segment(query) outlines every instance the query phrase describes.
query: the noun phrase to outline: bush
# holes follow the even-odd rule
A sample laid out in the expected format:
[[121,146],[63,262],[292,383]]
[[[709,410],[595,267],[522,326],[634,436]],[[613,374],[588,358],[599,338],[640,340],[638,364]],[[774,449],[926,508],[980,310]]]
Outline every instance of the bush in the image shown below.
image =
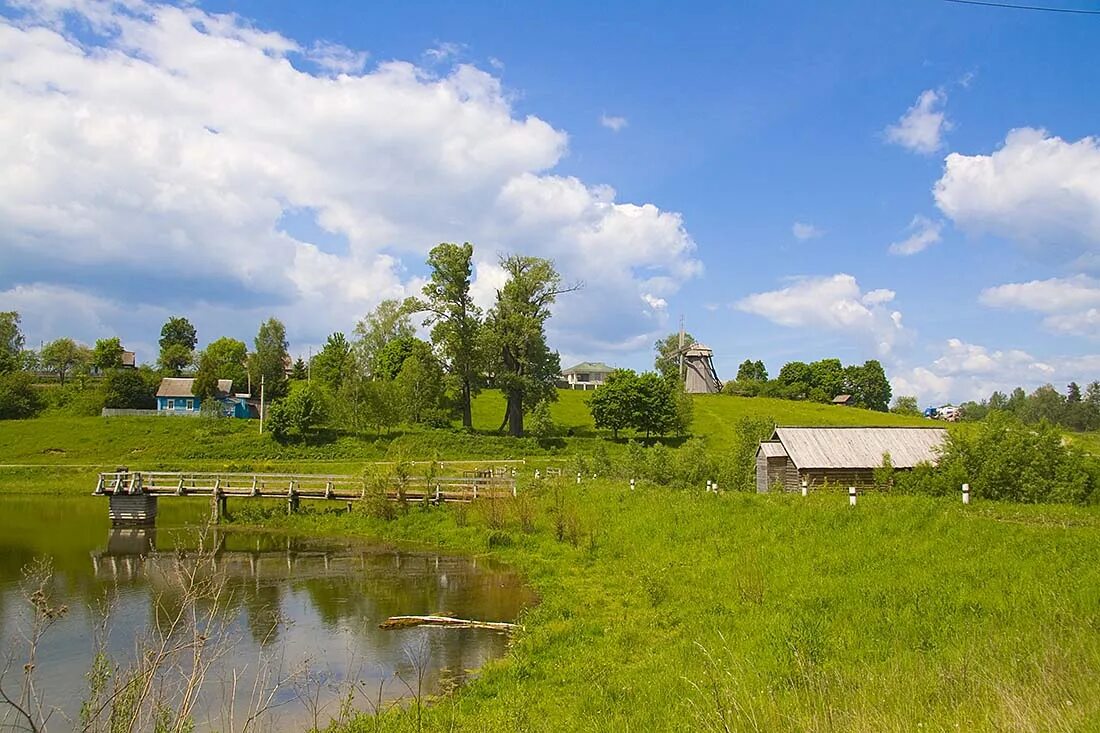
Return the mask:
[[140,373],[132,369],[114,369],[109,371],[104,381],[104,406],[113,409],[155,409],[156,403],[154,392]]
[[1028,503],[1047,502],[1083,503],[1088,501],[1095,491],[1099,479],[1097,465],[1075,447],[1066,444],[1060,431],[1046,420],[1031,427],[1006,413],[994,412],[984,421],[964,430],[951,431],[946,442],[937,468],[922,466],[898,477],[899,489],[911,493],[924,493],[934,495],[954,495],[961,491],[961,483],[969,483],[974,498],[997,499]]
[[44,402],[41,395],[33,386],[33,378],[29,374],[22,372],[14,372],[0,375],[0,419],[20,419],[33,417],[44,408]]

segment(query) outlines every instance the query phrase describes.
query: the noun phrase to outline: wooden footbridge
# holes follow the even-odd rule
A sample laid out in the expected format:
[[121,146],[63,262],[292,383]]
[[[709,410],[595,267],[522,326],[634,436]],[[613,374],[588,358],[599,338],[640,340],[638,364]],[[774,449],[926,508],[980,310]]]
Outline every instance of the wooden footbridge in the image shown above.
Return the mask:
[[515,472],[498,468],[463,472],[463,477],[443,477],[435,476],[377,479],[346,475],[255,473],[132,471],[125,469],[99,474],[94,495],[109,497],[109,515],[114,524],[151,524],[155,522],[158,498],[195,496],[210,497],[214,520],[220,519],[227,512],[228,498],[278,498],[286,500],[288,513],[297,512],[302,500],[345,501],[350,509],[352,502],[379,499],[398,502],[424,502],[436,504],[512,497],[516,495]]

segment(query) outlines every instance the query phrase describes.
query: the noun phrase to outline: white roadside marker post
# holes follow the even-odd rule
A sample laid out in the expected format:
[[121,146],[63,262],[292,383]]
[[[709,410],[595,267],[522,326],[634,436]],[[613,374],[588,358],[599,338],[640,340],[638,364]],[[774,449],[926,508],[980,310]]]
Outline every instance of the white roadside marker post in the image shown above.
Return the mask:
[[578,485],[581,484],[582,478],[581,479],[581,474],[579,471],[576,476],[576,482]]
[[968,483],[964,483],[962,486],[962,500],[963,504],[970,504],[970,488]]
[[801,494],[804,498],[808,496],[808,482],[804,479],[801,483]]
[[856,488],[854,486],[849,488],[849,500],[850,506],[856,506],[857,496],[856,492]]
[[631,477],[630,482],[630,490],[633,491],[635,490],[635,479]]
[[711,492],[711,488],[712,482],[708,479],[706,483],[706,493],[710,493]]

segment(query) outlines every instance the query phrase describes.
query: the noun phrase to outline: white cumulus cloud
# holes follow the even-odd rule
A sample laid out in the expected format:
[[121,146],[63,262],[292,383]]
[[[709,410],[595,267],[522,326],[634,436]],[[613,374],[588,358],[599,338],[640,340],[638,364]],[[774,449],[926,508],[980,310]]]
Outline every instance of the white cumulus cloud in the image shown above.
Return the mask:
[[911,222],[907,230],[909,234],[905,239],[892,243],[889,247],[889,252],[894,255],[907,256],[918,253],[941,240],[942,222],[932,220],[922,215],[916,215]]
[[819,328],[859,334],[872,340],[879,354],[888,355],[904,332],[901,312],[887,307],[895,298],[894,290],[880,289],[863,292],[855,277],[843,273],[830,276],[795,278],[789,286],[776,290],[749,295],[736,303],[737,310],[761,316],[783,326],[798,328]]
[[1052,384],[1061,389],[1069,382],[1087,383],[1100,367],[1100,354],[1038,358],[1021,349],[998,349],[953,338],[943,343],[937,358],[930,364],[894,370],[891,376],[894,394],[916,394],[925,404],[986,399],[995,390],[1007,393],[1016,387],[1022,387],[1029,392],[1044,384]]
[[918,153],[929,154],[936,152],[943,146],[943,134],[953,128],[943,109],[947,96],[943,90],[930,89],[922,92],[914,105],[910,107],[897,123],[886,128],[885,133],[886,140]]
[[[637,305],[644,294],[665,299],[702,270],[681,216],[648,203],[617,202],[612,188],[552,174],[568,147],[568,135],[535,116],[516,114],[498,77],[465,63],[440,74],[400,60],[366,67],[367,52],[323,42],[306,47],[278,33],[258,29],[239,16],[138,0],[115,4],[59,1],[25,7],[18,21],[0,18],[0,178],[0,292],[28,286],[78,292],[97,320],[46,328],[41,338],[71,335],[88,341],[124,323],[134,336],[158,331],[163,313],[211,314],[199,338],[252,331],[260,318],[274,314],[286,320],[291,340],[317,344],[329,330],[346,330],[381,299],[418,292],[426,251],[440,241],[473,241],[477,247],[479,288],[491,299],[496,256],[511,251],[554,258],[566,280],[588,280],[585,290],[562,298],[553,326],[561,349],[614,351],[649,342],[665,316]],[[452,61],[463,48],[442,43],[425,56],[432,63]],[[148,314],[140,325],[120,312]],[[28,311],[43,302],[24,300]]]
[[1100,337],[1100,280],[1081,274],[1066,278],[1054,278],[1017,283],[1010,283],[985,289],[980,296],[980,303],[993,307],[1024,310],[1047,314],[1044,324],[1052,330]]
[[935,185],[934,194],[939,209],[958,226],[976,232],[985,232],[1020,243],[1044,257],[1072,261],[1080,268],[1100,270],[1100,139],[1089,137],[1070,142],[1039,129],[1022,128],[1011,131],[1001,147],[989,155],[952,153],[946,157],[944,173]]

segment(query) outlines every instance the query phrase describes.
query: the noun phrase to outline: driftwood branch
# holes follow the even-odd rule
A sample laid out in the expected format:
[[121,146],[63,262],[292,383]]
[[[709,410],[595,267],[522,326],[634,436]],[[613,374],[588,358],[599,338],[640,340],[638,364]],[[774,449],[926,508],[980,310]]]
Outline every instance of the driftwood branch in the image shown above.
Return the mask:
[[380,624],[379,628],[386,630],[402,629],[423,626],[435,626],[459,629],[484,629],[500,631],[512,631],[523,628],[519,625],[505,622],[491,622],[456,618],[447,616],[433,615],[406,615],[404,616],[393,616]]

